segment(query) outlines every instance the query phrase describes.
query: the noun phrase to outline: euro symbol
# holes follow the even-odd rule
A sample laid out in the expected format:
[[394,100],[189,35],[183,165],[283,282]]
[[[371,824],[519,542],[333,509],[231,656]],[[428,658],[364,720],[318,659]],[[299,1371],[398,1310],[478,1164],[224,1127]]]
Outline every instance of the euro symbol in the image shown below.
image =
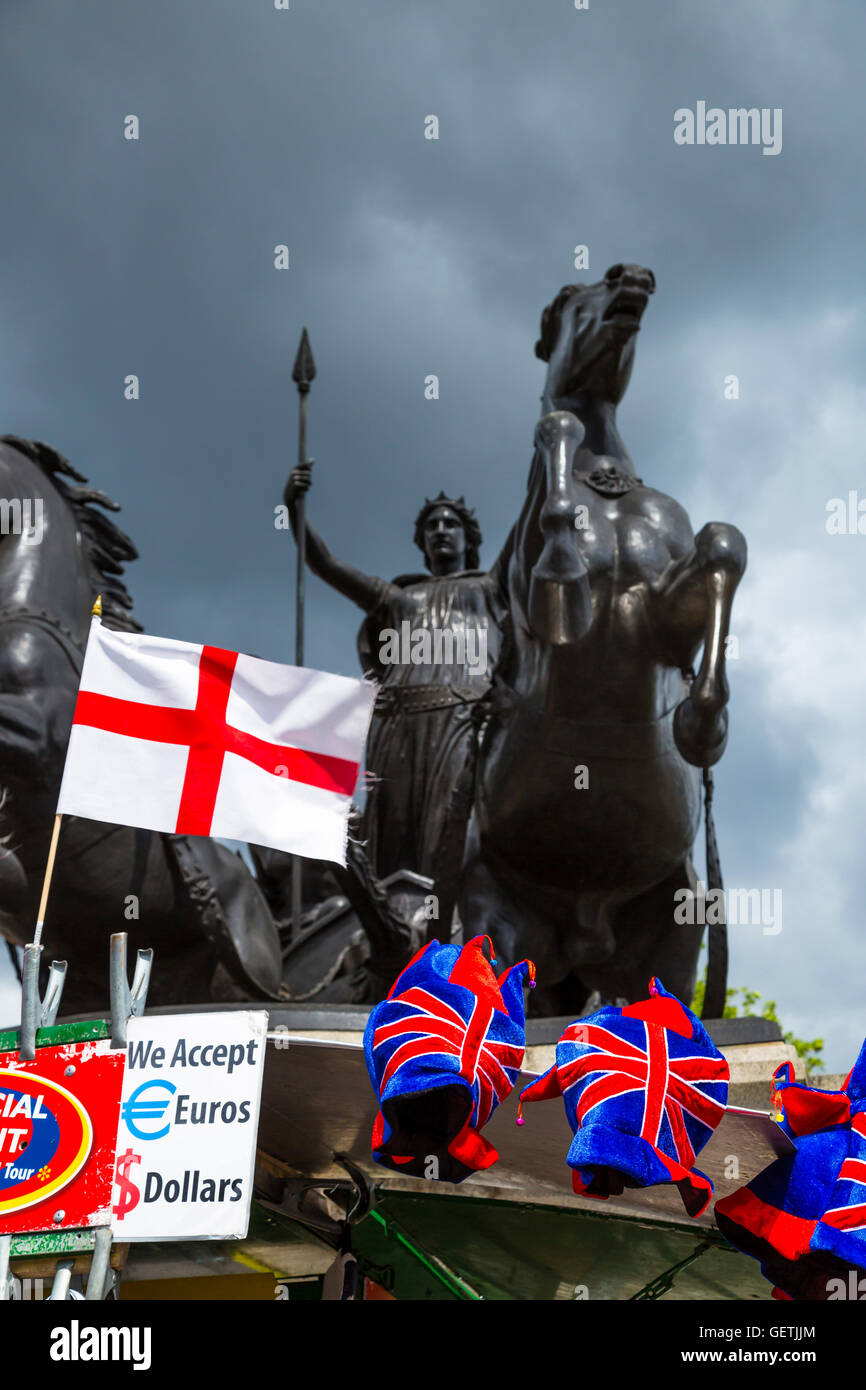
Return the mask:
[[156,1140],[164,1137],[169,1133],[170,1122],[155,1132],[143,1132],[135,1122],[161,1121],[169,1105],[169,1099],[141,1099],[143,1093],[158,1087],[173,1095],[177,1089],[175,1084],[159,1079],[143,1082],[122,1106],[122,1116],[131,1134],[143,1141]]

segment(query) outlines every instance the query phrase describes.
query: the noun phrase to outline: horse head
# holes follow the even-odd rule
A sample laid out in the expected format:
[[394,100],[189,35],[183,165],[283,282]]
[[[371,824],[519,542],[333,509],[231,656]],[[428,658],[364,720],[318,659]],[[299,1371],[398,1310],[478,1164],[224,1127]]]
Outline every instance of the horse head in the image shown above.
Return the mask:
[[536,355],[547,363],[542,416],[535,433],[535,452],[526,502],[515,533],[516,544],[510,570],[510,593],[516,609],[516,627],[547,646],[572,647],[587,635],[593,621],[593,607],[588,574],[576,528],[580,525],[578,477],[592,474],[597,467],[634,478],[634,467],[616,426],[616,408],[625,393],[633,366],[636,336],[656,280],[651,271],[632,263],[611,266],[602,281],[591,285],[566,285],[543,311]]
[[594,453],[620,454],[606,447],[603,414],[610,416],[625,393],[633,366],[636,338],[650,295],[655,291],[655,278],[651,270],[632,264],[618,264],[608,269],[603,280],[593,285],[566,285],[543,311],[536,355],[548,364],[543,397],[544,413],[563,410],[576,414],[587,431],[586,447]]

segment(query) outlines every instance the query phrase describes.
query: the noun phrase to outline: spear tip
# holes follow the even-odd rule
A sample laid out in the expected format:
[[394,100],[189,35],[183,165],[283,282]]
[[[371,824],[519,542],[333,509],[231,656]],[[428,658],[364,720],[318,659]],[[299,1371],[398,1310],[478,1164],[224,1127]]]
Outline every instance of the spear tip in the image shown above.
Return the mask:
[[304,327],[302,333],[300,342],[293,368],[292,377],[300,390],[306,390],[316,375],[316,368],[306,327]]

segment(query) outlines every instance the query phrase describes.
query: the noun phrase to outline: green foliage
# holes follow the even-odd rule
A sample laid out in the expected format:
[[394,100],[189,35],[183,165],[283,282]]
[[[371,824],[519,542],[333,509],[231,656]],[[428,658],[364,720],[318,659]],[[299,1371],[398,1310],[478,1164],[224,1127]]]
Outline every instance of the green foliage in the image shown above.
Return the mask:
[[[741,987],[727,989],[723,1016],[727,1018],[740,1017],[763,1017],[782,1025],[778,1015],[775,1001],[760,1002],[762,998],[760,992]],[[783,1030],[784,1041],[794,1047],[799,1057],[804,1059],[807,1074],[822,1071],[824,1042],[822,1038],[807,1040],[797,1038],[792,1032]],[[691,1007],[700,1017],[705,994],[706,972],[697,982]],[[736,995],[742,995],[742,1001],[736,1002]]]

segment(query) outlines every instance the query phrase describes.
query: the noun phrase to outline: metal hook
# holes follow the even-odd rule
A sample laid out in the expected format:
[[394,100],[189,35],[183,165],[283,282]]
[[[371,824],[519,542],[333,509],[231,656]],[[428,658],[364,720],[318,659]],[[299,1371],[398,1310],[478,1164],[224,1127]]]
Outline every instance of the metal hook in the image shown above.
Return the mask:
[[128,985],[127,968],[127,932],[112,934],[110,945],[111,1042],[113,1048],[125,1048],[127,1044],[127,1024],[129,1018],[141,1016],[144,1012],[151,975],[153,952],[152,948],[142,948],[138,950],[132,986]]
[[22,1005],[19,1056],[21,1060],[34,1060],[36,1053],[36,1033],[39,1028],[52,1025],[55,1021],[61,1000],[67,967],[66,961],[54,961],[51,965],[44,999],[39,996],[39,970],[43,946],[31,943],[24,947],[24,958],[22,970]]
[[344,1154],[335,1153],[334,1158],[348,1173],[354,1184],[356,1191],[355,1202],[347,1212],[345,1220],[348,1226],[356,1225],[372,1210],[374,1203],[374,1195],[366,1176],[362,1169]]

